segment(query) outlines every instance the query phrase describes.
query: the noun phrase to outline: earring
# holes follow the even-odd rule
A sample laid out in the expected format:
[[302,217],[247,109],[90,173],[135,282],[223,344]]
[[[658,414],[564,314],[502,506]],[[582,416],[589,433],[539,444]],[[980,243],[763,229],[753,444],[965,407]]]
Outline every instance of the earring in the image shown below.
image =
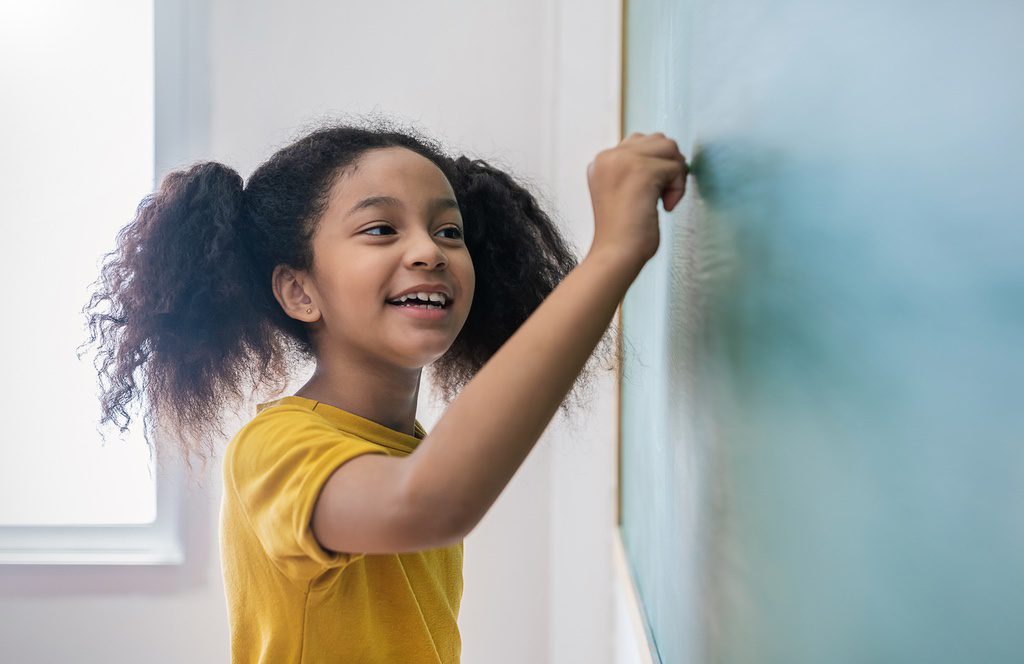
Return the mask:
[[312,309],[311,308],[307,308],[306,313],[312,313]]

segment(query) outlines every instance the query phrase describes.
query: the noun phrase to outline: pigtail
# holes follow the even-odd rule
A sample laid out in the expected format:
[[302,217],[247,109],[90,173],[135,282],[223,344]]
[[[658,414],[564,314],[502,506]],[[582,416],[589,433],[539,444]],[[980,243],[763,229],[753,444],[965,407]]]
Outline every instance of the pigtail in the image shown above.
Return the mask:
[[[169,415],[172,431],[190,469],[189,454],[213,448],[206,426],[218,422],[223,390],[242,398],[239,377],[250,366],[248,348],[264,348],[269,330],[255,314],[261,305],[256,299],[262,285],[240,232],[245,220],[245,195],[242,178],[232,168],[213,162],[203,162],[166,175],[157,191],[143,198],[132,221],[117,234],[117,249],[107,254],[97,288],[86,307],[91,344],[100,339],[96,365],[100,377],[101,424],[114,421],[124,433],[132,419],[125,407],[138,396],[150,406],[144,409],[144,434],[152,456],[153,416]],[[265,369],[271,358],[265,352],[262,363]],[[96,311],[103,304],[107,311]]]
[[[578,263],[575,249],[528,189],[507,173],[482,160],[461,156],[450,162],[454,189],[464,221],[467,247],[472,258],[476,275],[474,299],[465,325],[449,351],[431,365],[434,381],[445,401],[449,402],[525,321]],[[594,362],[599,360],[605,369],[613,368],[615,359],[615,324],[605,334],[579,376],[561,409],[568,415],[570,403],[578,406],[587,400],[595,369]]]

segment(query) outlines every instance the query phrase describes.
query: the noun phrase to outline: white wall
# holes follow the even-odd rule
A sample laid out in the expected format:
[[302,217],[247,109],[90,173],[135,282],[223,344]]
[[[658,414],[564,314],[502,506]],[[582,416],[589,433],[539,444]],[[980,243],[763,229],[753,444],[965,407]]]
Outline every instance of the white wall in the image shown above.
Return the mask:
[[[611,536],[614,524],[616,497],[615,432],[617,428],[614,373],[609,373],[595,387],[590,417],[580,417],[573,432],[563,426],[549,441],[552,448],[551,545],[551,663],[611,663],[613,630]],[[557,76],[552,149],[556,200],[581,253],[589,249],[593,235],[593,214],[586,179],[586,166],[600,150],[616,145],[619,136],[621,3],[617,0],[559,0],[555,19]]]
[[[191,0],[184,26],[188,31],[190,62],[184,69],[193,85],[209,85],[208,96],[193,88],[166,103],[181,105],[190,119],[179,162],[210,157],[237,168],[245,176],[306,124],[330,113],[381,111],[409,121],[470,155],[490,159],[533,184],[583,252],[589,247],[593,224],[584,170],[596,151],[615,144],[618,136],[619,1],[523,0],[497,3],[466,0],[426,4],[390,0],[363,4],[311,0],[301,3],[229,0]],[[556,420],[465,545],[465,592],[460,619],[465,662],[611,662],[612,633],[610,535],[614,509],[614,382],[611,374],[596,388],[592,412],[581,415],[575,433]],[[192,488],[186,508],[187,563],[180,568],[26,567],[0,569],[0,638],[5,662],[225,662],[228,656],[227,622],[217,544],[220,468],[212,463],[203,489]],[[419,414],[428,430],[439,413],[426,393]],[[300,375],[288,394],[305,381]]]

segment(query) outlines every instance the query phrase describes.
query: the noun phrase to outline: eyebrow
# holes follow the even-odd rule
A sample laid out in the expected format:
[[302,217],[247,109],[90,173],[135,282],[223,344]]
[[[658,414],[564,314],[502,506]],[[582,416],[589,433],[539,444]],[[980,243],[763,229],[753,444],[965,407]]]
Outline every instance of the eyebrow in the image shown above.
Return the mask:
[[[351,215],[360,210],[376,206],[395,207],[401,209],[406,209],[404,204],[400,199],[390,196],[378,195],[365,198],[356,203],[347,213],[346,217]],[[458,210],[459,208],[457,201],[451,198],[444,197],[433,199],[428,205],[428,210],[433,214],[442,211],[453,209]]]

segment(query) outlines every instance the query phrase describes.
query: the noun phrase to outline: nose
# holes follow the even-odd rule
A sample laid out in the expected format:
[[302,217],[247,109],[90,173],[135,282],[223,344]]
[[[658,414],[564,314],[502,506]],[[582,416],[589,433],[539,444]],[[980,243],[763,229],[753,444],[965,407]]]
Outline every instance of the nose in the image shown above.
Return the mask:
[[412,266],[426,266],[436,269],[447,265],[447,257],[443,250],[426,230],[417,234],[410,246],[407,255],[407,261]]

